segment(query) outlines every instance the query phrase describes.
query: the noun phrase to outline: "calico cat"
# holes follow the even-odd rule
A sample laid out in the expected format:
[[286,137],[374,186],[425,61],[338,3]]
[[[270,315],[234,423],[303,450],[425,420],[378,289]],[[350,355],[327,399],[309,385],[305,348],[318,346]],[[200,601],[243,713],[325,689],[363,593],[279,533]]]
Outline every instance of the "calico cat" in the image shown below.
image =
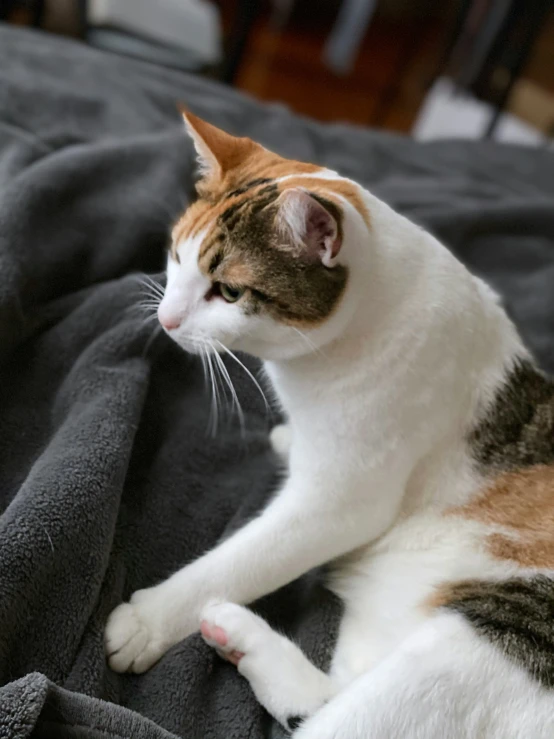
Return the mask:
[[[169,335],[186,350],[198,353],[207,346],[245,351],[260,357],[290,422],[272,432],[276,448],[288,458],[288,474],[278,494],[260,515],[222,543],[157,586],[137,592],[111,614],[105,632],[110,667],[117,671],[145,672],[172,645],[200,628],[205,640],[239,668],[266,709],[299,739],[551,739],[554,735],[554,384],[537,368],[493,291],[471,274],[438,241],[349,179],[318,166],[286,160],[248,139],[233,137],[191,114],[184,114],[186,127],[195,144],[202,167],[197,199],[175,225],[167,270],[167,286],[157,314]],[[329,586],[344,601],[344,613],[329,675],[310,664],[299,648],[244,606],[324,563],[331,563]]]

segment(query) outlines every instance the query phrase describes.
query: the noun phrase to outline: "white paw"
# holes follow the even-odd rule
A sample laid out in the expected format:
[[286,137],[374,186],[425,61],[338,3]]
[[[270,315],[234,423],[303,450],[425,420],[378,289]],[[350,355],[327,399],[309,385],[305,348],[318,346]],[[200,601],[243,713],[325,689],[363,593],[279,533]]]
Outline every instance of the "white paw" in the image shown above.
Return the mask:
[[249,610],[232,603],[211,604],[202,611],[201,631],[204,640],[226,659],[237,665],[239,672],[247,678],[259,702],[280,722],[287,728],[290,717],[310,715],[329,697],[331,688],[329,678],[314,667],[295,644],[275,631],[262,619]]
[[267,623],[248,609],[233,603],[215,603],[209,605],[203,610],[201,618],[201,632],[206,643],[215,648],[221,656],[237,665],[246,655],[253,656],[253,652],[257,649],[263,648],[265,642],[271,639],[274,633]]
[[275,453],[285,461],[287,462],[292,441],[292,433],[289,424],[280,424],[273,428],[270,433],[270,442]]
[[129,603],[122,603],[110,614],[105,629],[105,649],[111,669],[117,672],[127,672],[142,673],[149,669],[167,650],[177,640],[168,638],[169,630],[165,628],[164,609],[163,600],[154,587],[134,593]]

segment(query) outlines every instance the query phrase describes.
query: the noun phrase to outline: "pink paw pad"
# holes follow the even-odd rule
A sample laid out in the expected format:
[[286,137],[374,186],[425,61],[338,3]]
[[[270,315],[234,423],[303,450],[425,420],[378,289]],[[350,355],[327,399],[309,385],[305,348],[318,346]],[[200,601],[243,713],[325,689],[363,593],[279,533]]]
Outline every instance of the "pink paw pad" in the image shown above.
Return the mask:
[[212,625],[206,621],[202,621],[201,626],[201,632],[203,636],[207,639],[214,642],[218,645],[222,647],[226,647],[228,640],[226,632],[220,627]]
[[223,649],[215,649],[221,657],[226,660],[237,666],[244,655],[245,654],[237,650],[224,651],[223,648],[227,646],[228,642],[228,638],[226,632],[220,627],[211,624],[205,620],[201,622],[200,629],[203,637],[214,645],[221,647]]

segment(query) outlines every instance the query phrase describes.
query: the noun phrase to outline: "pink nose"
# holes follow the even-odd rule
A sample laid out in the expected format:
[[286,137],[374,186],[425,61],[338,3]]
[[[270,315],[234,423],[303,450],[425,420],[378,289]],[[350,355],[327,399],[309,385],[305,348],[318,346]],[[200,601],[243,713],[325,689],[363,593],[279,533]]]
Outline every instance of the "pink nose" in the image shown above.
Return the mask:
[[175,314],[166,310],[164,305],[160,304],[158,308],[158,318],[160,323],[166,330],[170,330],[179,328],[182,319]]

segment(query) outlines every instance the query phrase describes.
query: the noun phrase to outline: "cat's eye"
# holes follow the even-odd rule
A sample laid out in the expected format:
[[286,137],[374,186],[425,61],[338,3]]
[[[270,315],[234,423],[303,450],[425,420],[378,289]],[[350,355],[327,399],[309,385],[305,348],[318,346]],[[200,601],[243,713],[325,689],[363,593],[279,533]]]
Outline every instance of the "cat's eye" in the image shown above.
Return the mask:
[[224,283],[219,283],[219,291],[221,295],[227,302],[232,303],[237,302],[243,295],[245,291],[243,288],[235,288],[228,285]]

